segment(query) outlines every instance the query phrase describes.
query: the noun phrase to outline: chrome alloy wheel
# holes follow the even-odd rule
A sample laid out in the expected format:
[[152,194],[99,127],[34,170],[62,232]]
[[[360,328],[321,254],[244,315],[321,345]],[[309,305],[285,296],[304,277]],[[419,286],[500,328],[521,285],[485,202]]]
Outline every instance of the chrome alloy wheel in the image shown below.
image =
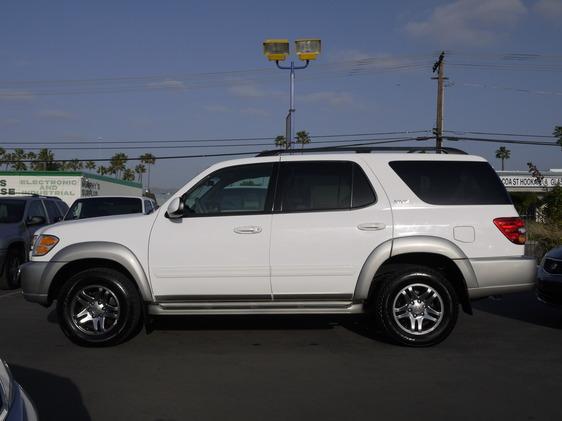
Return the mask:
[[441,297],[436,290],[425,284],[419,283],[415,283],[407,286],[398,292],[394,299],[392,308],[394,319],[399,327],[408,334],[417,335],[422,335],[427,334],[435,330],[440,324],[443,318],[444,303]]
[[106,333],[116,326],[119,319],[120,311],[119,301],[114,293],[106,287],[99,285],[91,285],[81,289],[73,298],[70,307],[70,316],[75,327],[84,333],[90,335],[100,335]]

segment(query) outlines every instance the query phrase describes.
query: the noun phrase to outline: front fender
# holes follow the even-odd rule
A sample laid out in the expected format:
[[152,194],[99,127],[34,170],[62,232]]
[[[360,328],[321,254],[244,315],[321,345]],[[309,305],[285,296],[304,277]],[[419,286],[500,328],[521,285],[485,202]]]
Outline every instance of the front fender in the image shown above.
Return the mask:
[[462,250],[455,244],[450,241],[440,237],[426,236],[409,236],[391,239],[381,244],[371,252],[360,272],[354,293],[354,301],[359,302],[367,299],[373,281],[378,270],[389,258],[400,255],[414,253],[429,253],[443,256],[453,261],[461,272],[468,288],[477,288],[478,286],[476,275],[469,260]]
[[145,301],[152,301],[152,293],[148,278],[141,264],[133,252],[128,248],[121,244],[109,242],[84,242],[67,246],[55,254],[49,263],[43,278],[53,280],[59,269],[71,262],[87,259],[103,259],[112,261],[119,264],[125,268],[134,279],[137,284],[142,296]]

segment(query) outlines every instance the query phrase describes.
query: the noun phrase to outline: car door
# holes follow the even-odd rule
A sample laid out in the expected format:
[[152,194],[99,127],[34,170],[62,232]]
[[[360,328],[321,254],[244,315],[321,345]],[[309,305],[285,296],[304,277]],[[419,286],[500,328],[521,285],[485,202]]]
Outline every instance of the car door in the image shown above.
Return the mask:
[[391,238],[392,218],[388,200],[368,167],[359,162],[328,159],[324,161],[310,161],[297,158],[283,158],[279,176],[279,184],[272,224],[271,257],[271,279],[274,299],[315,299],[346,300],[351,298],[362,266],[371,252],[381,243]]
[[180,197],[184,205],[184,217],[177,219],[169,219],[164,211],[159,213],[151,234],[149,250],[149,260],[150,274],[153,291],[159,301],[217,300],[271,300],[269,256],[270,233],[276,170],[278,164],[270,162],[226,167],[211,173]]

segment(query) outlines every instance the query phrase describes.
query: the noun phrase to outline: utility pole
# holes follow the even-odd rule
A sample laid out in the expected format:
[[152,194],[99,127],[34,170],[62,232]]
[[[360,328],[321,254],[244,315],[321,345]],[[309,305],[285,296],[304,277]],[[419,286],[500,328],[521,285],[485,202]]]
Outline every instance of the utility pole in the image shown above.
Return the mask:
[[437,99],[436,122],[434,133],[436,140],[436,152],[441,153],[443,145],[443,120],[444,98],[444,81],[447,79],[444,75],[444,62],[445,52],[442,51],[437,61],[433,66],[433,73],[437,72],[437,77],[431,78],[437,80]]

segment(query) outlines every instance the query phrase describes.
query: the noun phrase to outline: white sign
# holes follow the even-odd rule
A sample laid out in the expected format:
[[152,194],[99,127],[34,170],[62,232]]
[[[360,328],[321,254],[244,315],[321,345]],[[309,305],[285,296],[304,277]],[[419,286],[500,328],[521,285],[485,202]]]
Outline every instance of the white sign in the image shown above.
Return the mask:
[[519,175],[515,176],[500,176],[501,181],[508,190],[527,190],[531,191],[536,190],[541,190],[545,188],[549,188],[553,187],[557,185],[562,185],[562,176],[544,176],[541,182],[533,176],[529,175]]
[[71,202],[80,196],[80,177],[64,176],[31,176],[7,175],[5,176],[0,176],[0,196],[8,196],[30,194],[34,194],[59,197],[67,202]]

